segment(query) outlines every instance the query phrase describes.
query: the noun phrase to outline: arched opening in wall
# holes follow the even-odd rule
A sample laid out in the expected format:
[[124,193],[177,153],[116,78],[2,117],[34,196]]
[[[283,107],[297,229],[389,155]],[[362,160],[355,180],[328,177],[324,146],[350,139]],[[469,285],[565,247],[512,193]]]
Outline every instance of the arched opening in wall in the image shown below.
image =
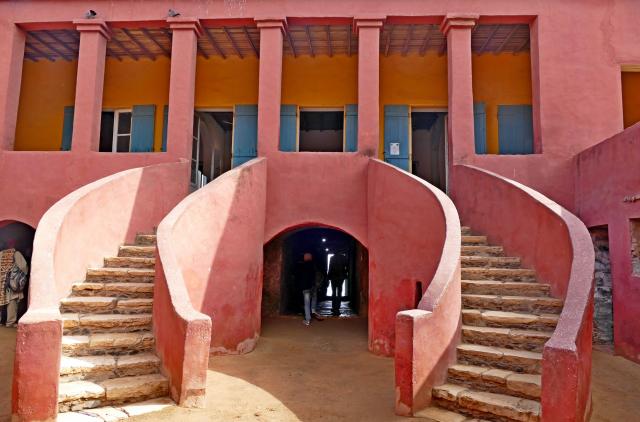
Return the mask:
[[[19,318],[26,312],[28,301],[29,277],[35,229],[28,225],[17,221],[6,220],[0,222],[0,325],[10,327],[15,326]],[[23,284],[20,277],[20,272],[27,274]]]
[[[335,229],[314,227],[296,229],[285,233],[268,242],[264,248],[264,276],[262,310],[263,317],[272,317],[286,315],[299,315],[305,318],[305,290],[310,290],[310,294],[307,298],[311,313],[315,312],[320,318],[329,317],[347,318],[367,315],[368,275],[368,250],[349,234]],[[307,267],[315,268],[315,274],[310,278]]]

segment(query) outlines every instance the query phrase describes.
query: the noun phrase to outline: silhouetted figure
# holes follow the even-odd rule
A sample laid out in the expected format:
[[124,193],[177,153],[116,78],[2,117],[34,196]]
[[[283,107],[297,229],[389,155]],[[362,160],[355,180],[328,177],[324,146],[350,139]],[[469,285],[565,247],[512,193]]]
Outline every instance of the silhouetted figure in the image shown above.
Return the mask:
[[342,286],[348,275],[348,261],[346,252],[338,252],[331,258],[328,273],[328,277],[330,281],[332,290],[332,312],[335,316],[340,314],[340,310],[342,295]]
[[313,257],[311,253],[305,253],[302,262],[299,263],[296,269],[296,281],[301,288],[303,293],[305,317],[303,323],[309,327],[312,316],[318,320],[324,320],[316,313],[317,295],[317,290],[318,284],[321,284],[322,277],[321,274],[313,261]]

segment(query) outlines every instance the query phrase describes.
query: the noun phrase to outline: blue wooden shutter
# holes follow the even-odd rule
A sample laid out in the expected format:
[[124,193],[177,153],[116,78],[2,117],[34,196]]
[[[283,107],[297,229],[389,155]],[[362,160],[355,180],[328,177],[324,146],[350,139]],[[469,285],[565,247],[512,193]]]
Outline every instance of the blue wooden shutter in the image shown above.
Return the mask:
[[131,152],[152,152],[153,148],[155,124],[155,105],[134,105],[132,109],[131,147]]
[[297,105],[281,105],[280,122],[280,151],[297,151],[297,110]]
[[481,102],[479,103],[474,103],[474,127],[475,149],[476,154],[487,154],[486,127],[486,119],[485,104]]
[[71,145],[73,129],[74,113],[74,106],[64,106],[64,112],[63,125],[62,138],[61,151],[71,151]]
[[162,145],[161,149],[162,153],[167,151],[167,141],[168,119],[168,105],[165,105],[163,109],[163,119],[162,140]]
[[345,106],[346,119],[345,117],[345,152],[357,152],[357,148],[358,144],[357,142],[358,124],[358,108],[357,104],[349,104]]
[[235,105],[233,136],[232,159],[232,167],[236,167],[256,157],[257,155],[257,125],[258,105]]
[[[384,107],[384,151],[385,161],[409,172],[409,105],[388,105]],[[400,143],[399,155],[391,155],[391,143]]]
[[533,154],[533,133],[532,110],[531,105],[498,105],[499,147],[500,154]]

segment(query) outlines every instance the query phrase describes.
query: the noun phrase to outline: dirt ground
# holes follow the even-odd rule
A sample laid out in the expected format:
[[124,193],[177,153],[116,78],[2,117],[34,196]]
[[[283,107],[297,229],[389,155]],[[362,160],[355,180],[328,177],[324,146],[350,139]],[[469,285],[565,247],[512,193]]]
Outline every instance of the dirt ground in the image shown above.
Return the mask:
[[[393,359],[376,357],[367,351],[367,328],[365,319],[334,319],[315,323],[309,328],[303,326],[299,319],[284,318],[265,321],[258,348],[250,354],[239,356],[212,357],[209,366],[206,409],[173,408],[143,417],[131,419],[137,421],[398,421],[407,420],[393,415]],[[592,422],[635,421],[640,413],[640,365],[602,351],[594,351],[593,382],[593,409]],[[10,379],[13,353],[0,353],[0,421],[7,420],[10,413]],[[15,330],[0,328],[0,349],[14,351]]]

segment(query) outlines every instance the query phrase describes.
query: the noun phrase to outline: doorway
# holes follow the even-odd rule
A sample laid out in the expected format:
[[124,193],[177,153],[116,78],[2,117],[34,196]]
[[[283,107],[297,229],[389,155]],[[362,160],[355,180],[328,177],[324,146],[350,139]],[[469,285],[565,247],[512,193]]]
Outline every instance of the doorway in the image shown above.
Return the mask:
[[[344,318],[365,315],[367,311],[368,277],[368,256],[366,248],[351,236],[339,230],[324,228],[303,228],[288,232],[274,239],[264,246],[263,316],[302,315],[304,311],[304,306],[302,290],[296,277],[296,268],[303,259],[304,253],[311,253],[317,269],[323,276],[317,292],[317,313],[323,316],[331,316]],[[342,254],[346,267],[343,280],[337,280],[329,275],[330,264],[337,254]]]
[[447,170],[446,165],[447,161],[446,140],[446,117],[447,113],[443,111],[423,111],[414,109],[411,113],[411,138],[412,156],[411,169],[413,174],[425,180],[445,192],[447,189]]
[[219,111],[197,110],[194,115],[192,154],[191,167],[191,183],[192,189],[199,189],[222,174],[231,169],[231,157],[233,122],[233,111]]
[[344,123],[344,110],[338,109],[334,110],[326,109],[302,109],[300,113],[299,152],[343,152],[344,148],[344,137],[343,133]]

